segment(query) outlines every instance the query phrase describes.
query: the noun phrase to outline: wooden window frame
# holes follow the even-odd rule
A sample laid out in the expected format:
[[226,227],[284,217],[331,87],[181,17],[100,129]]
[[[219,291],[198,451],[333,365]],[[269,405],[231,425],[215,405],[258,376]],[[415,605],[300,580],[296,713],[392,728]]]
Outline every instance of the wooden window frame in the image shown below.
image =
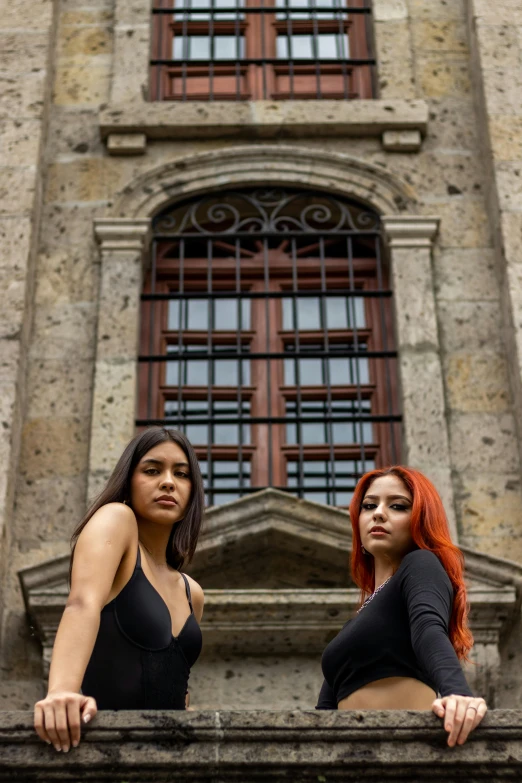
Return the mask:
[[[152,63],[151,67],[150,100],[205,101],[212,100],[235,101],[268,99],[275,100],[300,99],[339,99],[373,98],[373,90],[366,13],[354,13],[339,18],[326,18],[319,12],[310,19],[292,18],[291,8],[286,19],[277,19],[277,14],[284,13],[286,9],[275,6],[275,0],[268,0],[264,7],[268,9],[274,8],[274,13],[247,12],[249,8],[260,8],[260,0],[246,0],[245,8],[238,8],[237,20],[220,20],[219,13],[207,20],[189,19],[173,20],[168,13],[153,14],[152,46]],[[306,34],[316,36],[330,33],[347,35],[349,48],[349,62],[322,62],[320,57],[310,58],[309,62],[277,58],[277,35],[293,36]],[[244,57],[237,54],[226,63],[218,60],[190,63],[190,59],[176,63],[173,59],[173,41],[178,34],[187,37],[202,35],[212,38],[226,35],[244,39]],[[155,0],[155,9],[172,8],[175,0]],[[366,0],[347,0],[348,8],[367,8]]]

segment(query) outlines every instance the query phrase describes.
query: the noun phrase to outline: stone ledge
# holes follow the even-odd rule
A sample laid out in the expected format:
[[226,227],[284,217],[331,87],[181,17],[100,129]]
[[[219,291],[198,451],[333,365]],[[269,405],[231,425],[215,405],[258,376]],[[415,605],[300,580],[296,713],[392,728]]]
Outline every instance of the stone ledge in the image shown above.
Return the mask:
[[347,101],[260,101],[244,102],[128,103],[121,105],[107,105],[99,114],[101,136],[105,140],[112,136],[109,152],[113,154],[128,154],[132,145],[125,145],[121,137],[128,134],[134,137],[142,133],[149,139],[166,139],[234,137],[271,139],[275,138],[313,136],[381,136],[388,131],[416,131],[424,137],[428,124],[428,104],[422,100],[376,100]]
[[522,711],[491,711],[465,746],[449,750],[440,721],[430,713],[398,712],[359,712],[195,711],[101,712],[85,730],[81,746],[67,754],[60,754],[40,742],[32,729],[32,714],[27,712],[0,712],[0,781],[98,781],[138,781],[142,783],[178,780],[206,783],[308,781],[411,781],[457,783],[465,775],[466,783],[493,780],[497,783],[519,780],[522,775]]

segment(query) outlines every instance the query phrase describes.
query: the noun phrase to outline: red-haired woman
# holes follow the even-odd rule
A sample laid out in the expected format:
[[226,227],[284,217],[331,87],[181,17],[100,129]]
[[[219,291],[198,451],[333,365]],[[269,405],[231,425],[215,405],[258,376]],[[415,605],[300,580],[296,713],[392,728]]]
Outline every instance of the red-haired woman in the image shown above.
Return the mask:
[[325,678],[316,709],[390,709],[431,710],[444,720],[444,727],[449,732],[448,745],[462,744],[488,711],[484,699],[473,696],[462,672],[459,659],[464,659],[474,642],[467,624],[466,590],[463,578],[463,555],[451,541],[447,520],[439,495],[430,481],[418,471],[400,466],[368,472],[358,483],[350,507],[350,516],[353,529],[352,577],[362,592],[362,603],[355,618],[349,621],[325,649],[321,660]]

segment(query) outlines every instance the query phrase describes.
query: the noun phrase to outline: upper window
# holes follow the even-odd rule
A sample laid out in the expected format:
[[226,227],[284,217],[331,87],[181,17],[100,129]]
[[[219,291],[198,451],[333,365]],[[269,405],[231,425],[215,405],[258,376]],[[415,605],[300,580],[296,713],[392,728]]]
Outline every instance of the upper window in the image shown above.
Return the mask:
[[372,97],[372,67],[375,61],[370,57],[369,34],[370,8],[367,0],[241,0],[155,0],[153,11],[153,50],[151,62],[151,100],[239,100],[274,99],[348,99]]
[[195,447],[204,474],[208,504],[215,505],[270,485],[305,498],[339,506],[348,506],[357,478],[372,467],[399,460],[400,421],[388,270],[380,255],[380,218],[361,205],[319,193],[270,188],[223,192],[176,205],[155,217],[151,264],[142,295],[142,312],[138,427],[153,423],[183,429]]

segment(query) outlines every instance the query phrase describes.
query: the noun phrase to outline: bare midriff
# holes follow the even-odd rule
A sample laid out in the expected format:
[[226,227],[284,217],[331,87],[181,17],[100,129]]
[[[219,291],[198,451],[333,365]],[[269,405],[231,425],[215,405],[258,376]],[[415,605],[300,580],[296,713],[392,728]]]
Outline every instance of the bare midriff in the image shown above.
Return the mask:
[[413,678],[401,677],[390,677],[374,681],[362,687],[338,703],[338,710],[423,710],[431,710],[431,706],[436,696],[435,691],[425,684]]

